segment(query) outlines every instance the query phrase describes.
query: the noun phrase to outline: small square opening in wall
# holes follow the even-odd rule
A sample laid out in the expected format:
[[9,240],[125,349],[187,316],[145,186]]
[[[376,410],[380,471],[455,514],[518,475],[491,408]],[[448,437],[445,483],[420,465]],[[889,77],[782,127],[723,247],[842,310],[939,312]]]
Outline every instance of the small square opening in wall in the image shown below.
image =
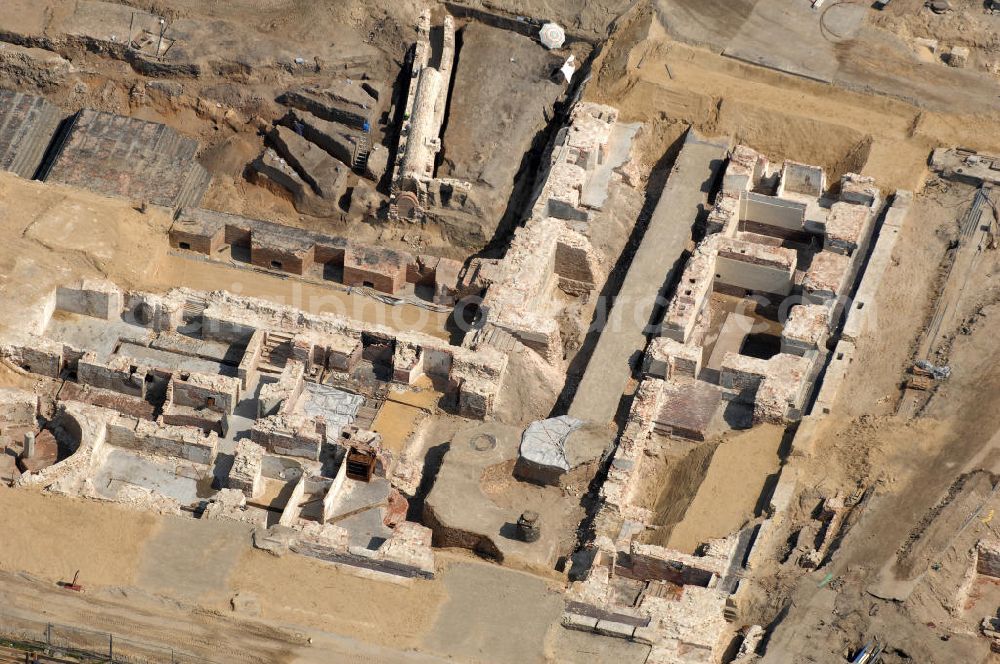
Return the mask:
[[206,407],[215,407],[216,403],[216,401],[215,397],[207,397],[206,400]]
[[858,302],[856,305],[856,309],[859,310],[863,309],[865,303],[863,302]]
[[364,287],[373,288],[375,287],[374,282],[370,281],[363,281],[362,283]]
[[844,356],[842,352],[841,353],[837,353],[837,355],[836,359],[839,361],[839,360],[843,360]]
[[192,248],[191,247],[190,243],[186,242],[179,242],[179,248],[183,250],[189,250]]
[[283,267],[282,263],[281,262],[276,260],[272,260],[271,262],[270,260],[270,267],[276,269],[282,269]]

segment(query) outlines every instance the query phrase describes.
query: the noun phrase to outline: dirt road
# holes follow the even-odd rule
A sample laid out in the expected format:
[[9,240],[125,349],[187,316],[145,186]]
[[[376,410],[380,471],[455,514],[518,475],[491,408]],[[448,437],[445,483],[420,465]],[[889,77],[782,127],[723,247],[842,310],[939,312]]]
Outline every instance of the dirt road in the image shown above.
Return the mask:
[[350,638],[312,630],[293,629],[262,621],[233,618],[216,612],[201,610],[133,590],[86,590],[82,594],[64,590],[34,577],[3,572],[0,576],[0,627],[6,633],[14,633],[44,641],[48,622],[52,624],[53,643],[94,648],[108,645],[107,636],[93,632],[116,634],[117,654],[152,658],[156,661],[168,661],[171,652],[178,662],[210,661],[271,664],[324,662],[395,663],[430,664],[444,660],[432,656],[386,648]]

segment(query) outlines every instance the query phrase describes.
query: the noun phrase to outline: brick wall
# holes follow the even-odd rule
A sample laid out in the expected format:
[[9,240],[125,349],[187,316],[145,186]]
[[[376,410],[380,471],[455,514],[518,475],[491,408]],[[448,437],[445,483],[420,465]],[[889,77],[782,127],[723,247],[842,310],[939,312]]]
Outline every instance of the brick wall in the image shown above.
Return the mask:
[[301,275],[315,264],[315,251],[312,247],[300,255],[296,255],[278,248],[255,245],[251,249],[251,263],[256,266],[271,269],[277,269],[297,275]]
[[224,231],[220,230],[213,234],[209,235],[197,234],[172,227],[168,235],[171,248],[189,250],[208,255],[213,255],[219,251],[223,245],[224,235]]
[[343,283],[348,286],[354,286],[358,287],[368,285],[379,291],[391,294],[396,294],[406,281],[406,268],[385,266],[389,271],[385,273],[377,272],[372,269],[365,269],[359,266],[351,265],[344,265]]

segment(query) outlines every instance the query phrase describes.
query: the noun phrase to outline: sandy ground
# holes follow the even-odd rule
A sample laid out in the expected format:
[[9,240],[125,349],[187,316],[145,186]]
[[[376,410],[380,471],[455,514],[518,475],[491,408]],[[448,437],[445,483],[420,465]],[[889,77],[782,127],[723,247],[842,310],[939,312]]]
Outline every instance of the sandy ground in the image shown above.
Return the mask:
[[[916,335],[932,315],[931,296],[938,284],[938,268],[942,263],[949,240],[957,234],[959,217],[973,200],[974,188],[933,178],[922,193],[915,197],[907,223],[894,252],[894,259],[886,272],[876,305],[874,333],[864,337],[858,342],[852,374],[860,376],[851,392],[839,395],[835,410],[845,417],[856,417],[862,414],[887,414],[894,411],[902,372],[914,351]],[[873,362],[887,369],[882,372],[871,370]]]
[[247,525],[231,522],[196,521],[186,517],[168,517],[159,521],[157,528],[147,540],[136,580],[137,585],[155,594],[172,596],[194,604],[223,606],[232,596],[229,583],[234,570],[251,543]]
[[402,452],[408,440],[426,414],[423,410],[413,406],[393,401],[387,401],[382,406],[372,425],[372,429],[382,435],[384,445],[395,454]]
[[[896,188],[919,189],[929,151],[940,145],[973,145],[983,150],[1000,150],[1000,141],[988,128],[995,125],[994,113],[962,113],[962,105],[955,105],[953,113],[934,112],[896,98],[846,90],[742,63],[669,39],[652,15],[641,12],[609,41],[594,67],[597,74],[584,96],[619,107],[624,120],[646,121],[649,135],[663,132],[659,127],[689,122],[707,134],[727,134],[764,152],[773,159],[789,158],[824,165],[831,181],[845,171],[858,169],[877,178],[886,192]],[[674,132],[664,131],[664,141],[649,141],[643,160],[650,167],[664,153]]]
[[[767,661],[783,662],[817,646],[834,655],[840,645],[853,645],[877,630],[892,630],[883,636],[918,661],[984,661],[985,643],[962,636],[983,617],[962,607],[949,611],[968,561],[946,554],[942,533],[952,532],[967,520],[969,509],[941,512],[941,522],[933,521],[937,503],[947,500],[948,490],[961,475],[982,468],[996,473],[1000,453],[996,414],[1000,404],[1000,348],[991,328],[1000,313],[1000,286],[995,275],[1000,262],[995,251],[987,251],[962,293],[952,328],[942,331],[935,358],[952,366],[952,378],[938,385],[926,409],[915,419],[894,416],[900,382],[941,285],[939,277],[944,250],[971,198],[971,188],[933,182],[916,200],[877,301],[880,337],[863,340],[849,374],[849,382],[832,415],[822,424],[813,456],[796,464],[803,472],[804,494],[832,495],[837,490],[849,493],[852,487],[874,487],[874,498],[844,539],[830,565],[820,571],[843,581],[833,596],[816,592],[817,576],[786,570],[775,571],[779,586],[797,578],[790,600],[800,606],[781,622]],[[942,589],[915,593],[912,601],[894,604],[865,595],[866,588],[905,588],[893,575],[911,576],[926,569],[930,560],[943,561],[942,575],[949,575]],[[948,649],[935,631],[909,627],[946,621],[956,633]],[[902,557],[916,539],[918,553]],[[850,620],[831,619],[831,614],[855,616]],[[756,581],[768,585],[768,574],[761,574]],[[771,597],[783,596],[772,587]]]
[[16,490],[0,485],[0,532],[0,569],[10,572],[24,572],[53,581],[68,580],[79,570],[81,583],[101,585],[130,585],[137,577],[144,542],[157,530],[158,520],[153,514],[137,514],[94,502],[67,500],[29,490]]
[[[437,580],[398,584],[372,580],[299,555],[278,557],[249,547],[249,528],[241,524],[154,515],[106,504],[0,487],[0,575],[0,596],[14,603],[0,606],[0,624],[37,625],[49,621],[107,631],[152,645],[167,644],[189,653],[205,652],[214,661],[325,661],[342,654],[336,661],[395,662],[435,661],[435,654],[455,661],[496,663],[539,662],[588,663],[594,653],[605,653],[626,664],[644,662],[646,649],[615,640],[567,636],[558,622],[562,612],[561,584],[489,564],[465,555],[438,554],[443,566]],[[231,612],[230,599],[238,594],[263,607],[259,616]],[[54,582],[71,578],[77,568],[86,591],[81,595],[57,589]],[[22,518],[47,525],[46,529],[24,528]],[[182,638],[167,637],[178,627],[186,635]],[[30,575],[14,581],[18,572]]]
[[[370,656],[369,662],[426,661],[436,654],[466,662],[588,662],[586,641],[575,646],[580,655],[547,661],[545,644],[557,638],[562,607],[561,585],[463,556],[440,555],[443,565],[438,580],[396,584],[368,579],[298,555],[279,557],[251,548],[246,525],[163,516],[126,510],[115,505],[42,494],[31,490],[0,489],[0,525],[6,534],[0,541],[0,593],[14,602],[0,609],[0,622],[43,620],[91,627],[155,645],[166,642],[187,653],[205,652],[214,661],[317,661],[339,653]],[[256,600],[263,610],[259,617],[231,612],[230,599],[236,594]],[[71,578],[77,568],[86,591],[81,595],[57,589],[54,582]],[[164,636],[182,624],[185,636],[172,641]],[[25,529],[22,518],[49,525],[44,529]],[[233,649],[228,657],[222,645],[228,642]],[[273,658],[276,648],[285,652],[280,658]],[[315,648],[308,647],[308,638],[315,638]],[[45,601],[50,592],[60,600]],[[13,582],[19,572],[30,575]],[[645,657],[622,660],[640,663]]]
[[[0,559],[2,604],[34,616],[124,631],[241,661],[416,661],[417,654],[378,650],[415,648],[463,661],[555,661],[642,661],[643,653],[619,652],[552,628],[560,597],[543,580],[472,561],[452,562],[436,580],[406,587],[363,580],[302,557],[275,558],[249,548],[243,531],[122,511],[117,507],[0,488]],[[918,198],[879,299],[879,336],[863,341],[835,414],[824,423],[814,458],[797,461],[803,494],[790,519],[801,524],[818,496],[874,486],[876,495],[843,542],[829,570],[839,582],[819,591],[817,573],[779,565],[754,572],[760,596],[743,617],[766,625],[794,600],[773,638],[768,661],[789,662],[822,651],[832,661],[874,627],[873,600],[864,593],[961,472],[994,465],[999,454],[995,435],[1000,399],[996,257],[991,254],[971,280],[957,322],[969,332],[946,331],[945,356],[955,374],[935,394],[922,417],[909,421],[892,416],[898,385],[929,310],[941,261],[969,193],[947,185],[930,185]],[[603,50],[585,97],[620,107],[623,120],[647,122],[637,139],[640,173],[663,166],[673,144],[689,123],[707,134],[729,134],[770,156],[823,164],[832,179],[852,169],[875,176],[887,192],[899,187],[922,191],[929,150],[954,143],[1000,152],[994,97],[974,88],[930,109],[897,97],[863,94],[765,70],[667,39],[663,28],[641,6]],[[161,289],[174,285],[238,288],[291,303],[308,302],[314,293],[304,286],[296,296],[289,281],[170,257],[162,235],[170,220],[157,210],[141,215],[122,202],[0,175],[0,300],[7,315],[0,325],[17,325],[19,306],[59,281],[105,275],[126,287]],[[290,81],[192,88],[174,102],[133,103],[130,87],[138,78],[126,66],[80,55],[86,86],[61,89],[54,95],[69,108],[85,105],[162,120],[205,141],[220,175],[208,199],[214,205],[308,226],[285,203],[244,185],[239,166],[260,144],[252,125],[236,129],[213,117],[216,102],[249,112],[251,97],[270,94]],[[330,21],[351,26],[350,39],[368,36],[386,56],[385,73],[392,75],[411,36],[413,5],[268,0],[210,3],[180,0],[169,7],[171,16],[237,17],[253,9],[269,34],[326,39]],[[737,525],[746,519],[755,485],[741,483],[733,501],[720,511],[746,462],[736,437],[718,449],[676,535],[678,546]],[[528,356],[514,355],[509,389],[498,398],[500,419],[519,423],[549,414],[561,380]],[[898,0],[875,23],[904,37],[929,36],[986,43],[988,56],[994,47],[969,1],[955,2],[968,11],[938,21],[916,10],[917,0]],[[894,639],[920,661],[976,661],[955,655],[935,631],[922,628],[935,611],[925,606],[878,605]],[[615,0],[584,4],[533,0],[495,3],[514,12],[559,17],[568,27],[600,34],[623,7]],[[233,619],[227,601],[236,592],[256,596],[264,608],[260,623]],[[755,439],[753,445],[753,478],[767,476],[776,461],[769,445]],[[68,596],[51,585],[80,569],[88,593]],[[700,11],[748,13],[752,3],[701,3]],[[18,0],[18,7],[42,21],[42,6]],[[0,383],[15,384],[23,378],[0,366]],[[949,69],[912,70],[911,76],[947,76]],[[877,62],[881,54],[873,50],[858,67]],[[947,98],[954,80],[934,96]],[[256,110],[268,119],[270,101]],[[308,649],[309,636],[323,645]]]
[[402,452],[429,413],[433,413],[443,394],[433,388],[431,380],[424,375],[413,386],[414,390],[390,390],[373,423],[372,428],[383,436],[383,444],[398,455]]
[[258,550],[247,550],[232,571],[230,581],[233,591],[252,593],[261,599],[265,618],[288,624],[296,624],[362,638],[371,642],[403,648],[414,647],[419,641],[419,637],[433,625],[445,592],[438,582],[416,582],[410,587],[370,581],[335,569],[319,561],[295,555],[278,558]]
[[[560,593],[548,587],[544,581],[530,575],[483,568],[477,565],[455,564],[448,572],[443,582],[449,597],[442,607],[442,618],[425,639],[429,649],[451,652],[463,662],[539,663],[544,661],[544,642],[550,625],[558,620],[562,613],[563,601]],[[525,597],[533,597],[530,608],[521,603]],[[468,622],[477,626],[474,630],[464,629]],[[516,631],[510,629],[515,623],[522,626]]]
[[758,501],[769,477],[777,472],[780,464],[779,449],[784,428],[772,425],[761,425],[749,430],[735,433],[716,448],[704,477],[682,520],[672,528],[666,546],[691,554],[702,543],[710,539],[724,537],[739,529],[755,516]]
[[[441,338],[448,338],[447,315],[408,305],[388,306],[370,298],[349,294],[340,287],[326,287],[247,269],[233,269],[223,264],[181,257],[170,252],[166,234],[171,221],[165,210],[151,209],[143,215],[125,201],[97,196],[88,192],[25,180],[0,172],[0,233],[12,240],[0,247],[0,297],[8,311],[18,311],[26,305],[30,306],[58,284],[75,282],[82,278],[109,278],[122,288],[162,292],[181,285],[198,290],[224,290],[296,307],[315,313],[336,313],[369,323],[381,323],[400,330],[421,330]],[[18,324],[17,316],[0,320],[0,326]]]

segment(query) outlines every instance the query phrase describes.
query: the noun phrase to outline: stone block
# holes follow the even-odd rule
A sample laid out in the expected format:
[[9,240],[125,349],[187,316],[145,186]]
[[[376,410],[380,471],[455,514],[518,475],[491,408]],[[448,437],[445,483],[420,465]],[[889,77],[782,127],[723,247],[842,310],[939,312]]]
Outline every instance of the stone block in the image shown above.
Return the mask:
[[978,543],[976,548],[977,558],[976,569],[979,574],[996,578],[1000,578],[1000,541],[993,539],[982,540]]
[[344,285],[371,288],[389,294],[396,294],[406,282],[407,266],[413,258],[407,254],[388,249],[355,245],[351,245],[345,255],[343,275]]
[[948,57],[948,64],[953,67],[960,68],[964,68],[968,65],[970,54],[970,49],[967,47],[957,46],[953,46]]
[[635,629],[634,625],[602,619],[597,622],[596,629],[596,633],[606,636],[625,639],[631,639]]
[[123,297],[121,292],[112,282],[99,280],[84,280],[81,284],[74,286],[61,286],[56,289],[56,309],[58,310],[106,320],[113,320],[120,315],[123,309]]
[[336,201],[344,194],[349,168],[345,165],[341,164],[320,147],[302,137],[287,127],[277,126],[269,135],[269,139],[279,153],[311,187],[316,194],[328,201]]
[[279,98],[279,102],[295,108],[307,111],[327,121],[339,122],[358,129],[364,129],[366,124],[371,125],[372,114],[376,101],[360,82],[348,80],[332,81],[326,88],[311,87],[288,91]]
[[599,619],[589,616],[568,612],[563,614],[561,622],[564,627],[577,630],[590,632],[595,631]]
[[264,448],[246,439],[241,439],[237,444],[232,468],[227,480],[227,488],[238,490],[248,499],[253,499],[260,495],[264,487],[262,471]]

